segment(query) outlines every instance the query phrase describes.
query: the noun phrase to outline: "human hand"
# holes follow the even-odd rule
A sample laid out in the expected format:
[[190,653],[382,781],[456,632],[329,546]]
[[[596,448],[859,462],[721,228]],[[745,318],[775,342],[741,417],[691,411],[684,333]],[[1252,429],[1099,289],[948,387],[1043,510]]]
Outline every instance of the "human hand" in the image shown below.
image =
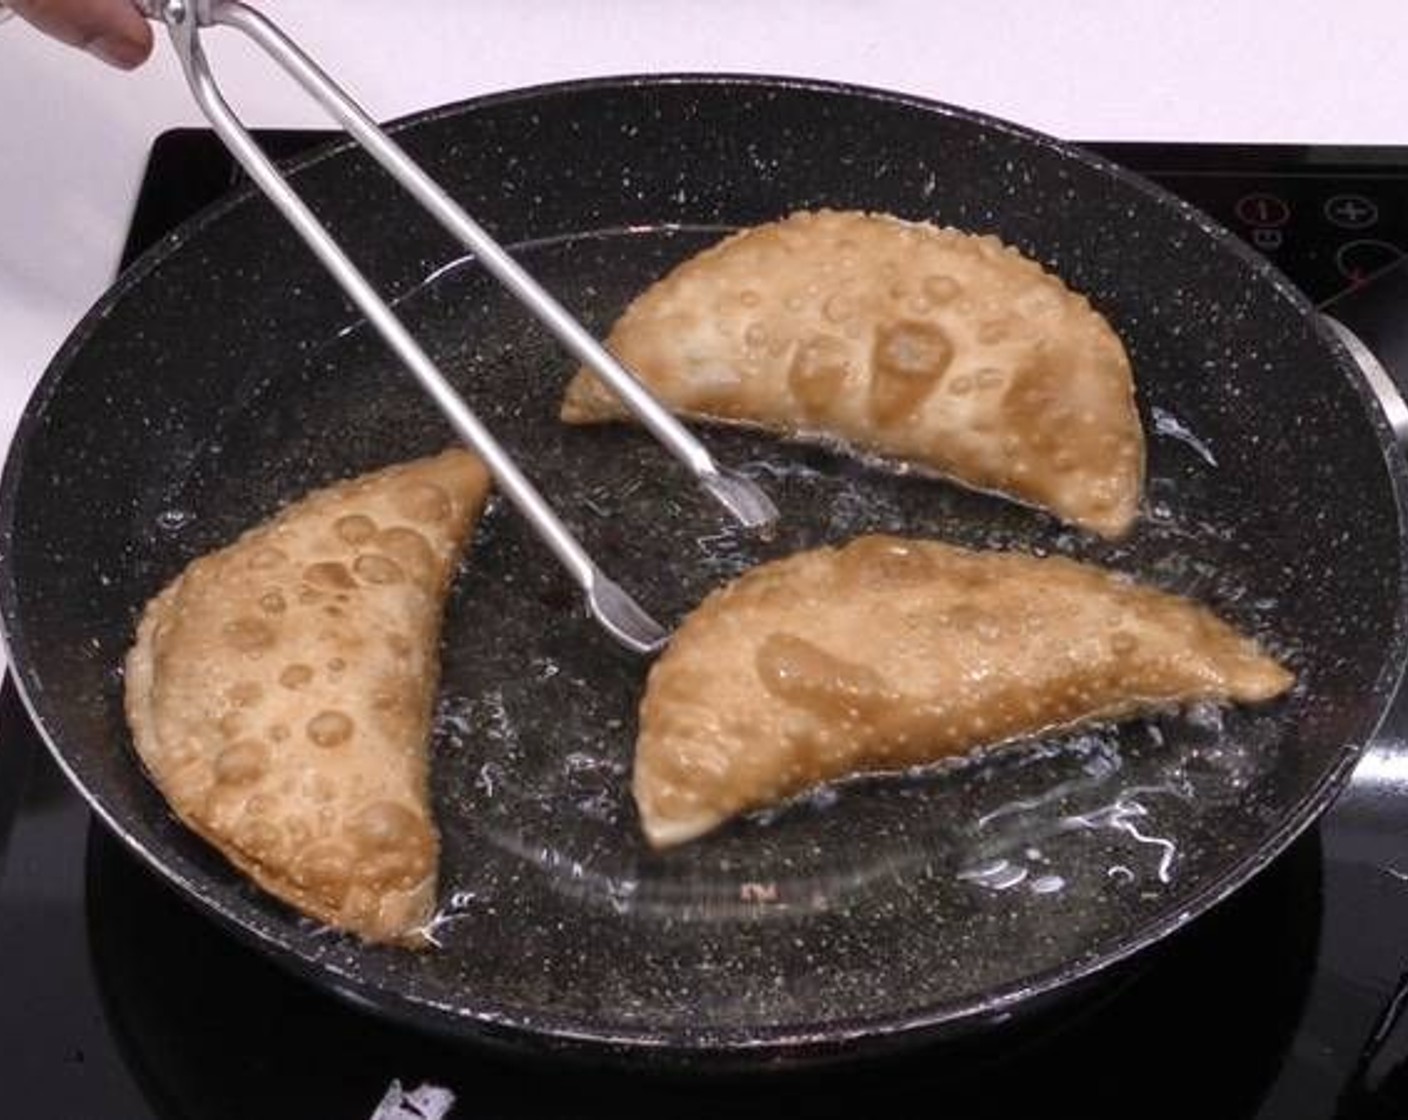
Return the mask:
[[123,69],[133,69],[146,59],[152,48],[152,32],[148,21],[137,11],[131,0],[4,0],[4,5],[29,23],[63,42],[80,48],[110,64]]

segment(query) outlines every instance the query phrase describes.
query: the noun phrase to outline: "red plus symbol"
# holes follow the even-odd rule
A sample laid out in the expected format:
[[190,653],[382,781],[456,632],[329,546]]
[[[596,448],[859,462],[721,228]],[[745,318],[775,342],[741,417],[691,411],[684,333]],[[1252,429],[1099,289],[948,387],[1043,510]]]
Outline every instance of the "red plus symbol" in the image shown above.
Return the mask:
[[1344,229],[1364,229],[1376,223],[1379,215],[1377,206],[1366,197],[1355,194],[1339,194],[1328,199],[1324,206],[1325,217],[1333,224]]

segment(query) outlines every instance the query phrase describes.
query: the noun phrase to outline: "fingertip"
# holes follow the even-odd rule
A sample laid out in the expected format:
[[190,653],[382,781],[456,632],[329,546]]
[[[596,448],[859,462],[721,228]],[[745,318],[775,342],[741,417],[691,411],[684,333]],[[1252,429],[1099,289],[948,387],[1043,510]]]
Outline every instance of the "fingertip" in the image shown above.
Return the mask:
[[153,39],[150,28],[143,23],[140,29],[127,33],[101,35],[88,43],[86,49],[93,55],[108,64],[124,70],[131,70],[142,64],[151,54],[153,47]]
[[[153,48],[152,25],[129,0],[8,0],[8,6],[16,14],[40,30],[67,44],[78,47],[109,64],[124,69],[132,69],[147,59]],[[6,6],[6,0],[0,0],[0,7]]]
[[149,56],[151,49],[151,42],[143,43],[126,37],[102,36],[90,42],[87,47],[88,52],[105,63],[124,70],[130,70],[140,65]]

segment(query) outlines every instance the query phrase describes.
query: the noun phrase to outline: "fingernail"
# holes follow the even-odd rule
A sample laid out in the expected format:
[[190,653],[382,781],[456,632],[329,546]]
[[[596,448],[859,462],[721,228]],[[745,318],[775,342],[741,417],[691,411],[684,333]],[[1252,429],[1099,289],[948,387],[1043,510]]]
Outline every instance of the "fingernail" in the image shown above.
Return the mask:
[[92,41],[87,48],[89,52],[101,60],[113,66],[123,69],[132,69],[141,63],[146,55],[142,45],[128,38],[112,36],[103,36]]

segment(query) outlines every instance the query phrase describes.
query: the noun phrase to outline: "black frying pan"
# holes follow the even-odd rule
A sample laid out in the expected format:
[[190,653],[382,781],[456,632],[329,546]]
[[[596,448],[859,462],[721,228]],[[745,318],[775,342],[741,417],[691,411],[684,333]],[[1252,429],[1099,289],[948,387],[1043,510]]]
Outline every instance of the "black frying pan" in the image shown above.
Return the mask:
[[730,78],[649,78],[559,86],[472,102],[405,121],[399,139],[566,303],[602,332],[636,290],[725,231],[809,206],[862,207],[997,233],[1055,269],[1110,317],[1132,353],[1150,445],[1149,493],[1138,531],[1119,545],[1096,541],[1013,504],[735,431],[707,433],[719,456],[764,480],[788,517],[778,540],[765,544],[731,531],[646,437],[629,429],[567,430],[553,418],[570,363],[357,151],[334,147],[301,164],[296,183],[355,254],[611,573],[661,617],[678,617],[709,588],[760,559],[874,529],[986,546],[1068,552],[1203,599],[1284,654],[1302,682],[1292,698],[1265,709],[1150,720],[991,755],[945,772],[853,782],[663,855],[645,850],[626,791],[636,703],[645,669],[581,616],[570,584],[507,508],[489,512],[448,610],[433,785],[444,841],[442,948],[426,953],[367,947],[317,928],[252,888],[174,819],[136,765],[121,713],[119,665],[142,603],[191,560],[315,485],[444,445],[448,432],[266,204],[244,192],[194,220],[123,276],[59,353],[21,422],[0,492],[0,608],[22,691],[60,761],[111,828],[185,894],[286,965],[383,1013],[430,1029],[560,1050],[731,1064],[834,1056],[960,1033],[1048,999],[1157,942],[1257,873],[1333,798],[1388,702],[1402,667],[1402,462],[1355,365],[1281,275],[1195,211],[1120,169],[1031,132],[930,102],[814,83]]

